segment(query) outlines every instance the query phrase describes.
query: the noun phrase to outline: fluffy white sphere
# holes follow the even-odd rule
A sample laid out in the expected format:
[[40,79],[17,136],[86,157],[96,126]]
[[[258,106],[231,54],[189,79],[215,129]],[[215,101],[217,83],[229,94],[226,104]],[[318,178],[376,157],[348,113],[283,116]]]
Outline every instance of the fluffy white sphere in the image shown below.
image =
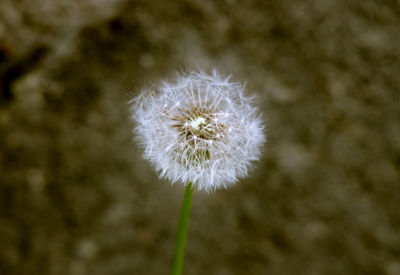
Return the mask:
[[244,88],[240,83],[230,82],[229,78],[222,78],[215,70],[212,75],[201,72],[194,72],[179,76],[175,84],[165,83],[156,90],[146,89],[136,98],[132,100],[132,118],[136,122],[135,135],[144,149],[144,157],[150,161],[160,173],[161,177],[166,178],[173,182],[179,182],[186,184],[190,182],[200,190],[209,191],[235,183],[238,178],[246,176],[251,163],[259,159],[261,147],[265,140],[264,127],[256,108],[251,105],[251,97],[244,96]]

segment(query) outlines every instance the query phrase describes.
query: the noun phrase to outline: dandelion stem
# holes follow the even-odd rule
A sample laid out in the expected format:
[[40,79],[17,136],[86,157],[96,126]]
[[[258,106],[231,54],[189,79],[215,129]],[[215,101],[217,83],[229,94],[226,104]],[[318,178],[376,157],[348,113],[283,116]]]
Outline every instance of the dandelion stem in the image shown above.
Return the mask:
[[177,234],[175,248],[174,257],[173,262],[172,275],[182,275],[184,261],[185,249],[188,228],[190,215],[192,195],[193,194],[192,183],[190,182],[186,187],[182,204]]

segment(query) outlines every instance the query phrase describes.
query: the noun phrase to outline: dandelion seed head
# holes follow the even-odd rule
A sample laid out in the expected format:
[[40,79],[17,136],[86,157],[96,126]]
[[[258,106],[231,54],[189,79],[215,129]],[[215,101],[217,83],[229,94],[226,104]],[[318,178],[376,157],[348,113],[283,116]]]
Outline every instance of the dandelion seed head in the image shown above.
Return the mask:
[[132,100],[132,119],[136,122],[135,135],[144,149],[144,157],[149,160],[160,173],[161,177],[166,178],[173,182],[180,182],[184,184],[191,182],[199,190],[211,191],[234,183],[240,178],[246,176],[252,163],[259,159],[261,147],[265,141],[263,122],[257,112],[256,108],[251,105],[251,98],[245,96],[243,86],[239,83],[233,82],[228,78],[223,78],[215,70],[211,75],[203,72],[194,72],[178,76],[176,83],[172,84],[165,82],[157,90],[145,90],[136,98]]

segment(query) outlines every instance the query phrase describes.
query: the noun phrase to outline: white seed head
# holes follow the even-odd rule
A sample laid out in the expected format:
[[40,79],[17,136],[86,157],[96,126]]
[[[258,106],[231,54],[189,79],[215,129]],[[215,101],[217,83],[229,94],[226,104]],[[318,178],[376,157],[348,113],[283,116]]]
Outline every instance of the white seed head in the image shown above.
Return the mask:
[[132,117],[136,124],[135,133],[138,140],[144,149],[144,157],[150,161],[160,173],[160,176],[168,179],[173,182],[180,182],[184,184],[191,182],[200,190],[209,191],[235,183],[241,177],[246,176],[251,163],[259,159],[261,147],[265,140],[263,123],[258,114],[256,108],[251,105],[251,97],[244,96],[244,88],[240,83],[232,82],[227,78],[222,78],[215,70],[212,75],[201,72],[192,72],[188,74],[180,75],[174,84],[165,83],[157,89],[146,89],[139,96],[132,100]]

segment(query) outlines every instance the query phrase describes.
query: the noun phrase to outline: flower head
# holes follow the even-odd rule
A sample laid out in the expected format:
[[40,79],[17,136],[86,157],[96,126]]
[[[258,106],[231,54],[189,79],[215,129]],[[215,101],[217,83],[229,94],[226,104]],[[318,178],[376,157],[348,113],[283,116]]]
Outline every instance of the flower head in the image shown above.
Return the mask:
[[251,104],[251,97],[244,96],[244,88],[240,83],[232,82],[227,78],[222,78],[215,70],[212,75],[201,72],[192,72],[188,74],[180,75],[175,84],[165,83],[156,90],[146,89],[138,97],[133,100],[132,117],[136,123],[135,132],[138,140],[144,148],[144,157],[150,161],[160,173],[161,177],[167,178],[173,182],[192,183],[199,190],[209,191],[232,184],[240,177],[246,176],[252,161],[258,160],[260,155],[260,148],[265,140],[262,121],[259,116],[256,109]]

